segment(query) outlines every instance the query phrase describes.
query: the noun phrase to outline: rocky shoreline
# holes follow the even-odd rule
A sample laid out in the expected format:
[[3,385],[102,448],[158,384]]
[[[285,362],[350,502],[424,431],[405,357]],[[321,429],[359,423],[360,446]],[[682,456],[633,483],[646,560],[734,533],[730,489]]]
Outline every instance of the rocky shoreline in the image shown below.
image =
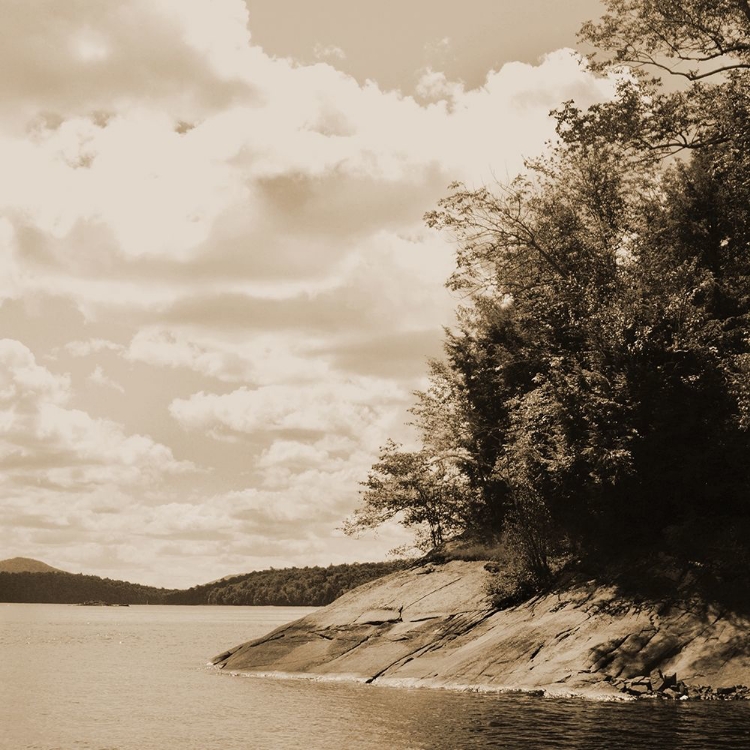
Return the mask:
[[728,686],[715,688],[708,686],[689,685],[682,681],[677,679],[677,675],[664,675],[660,670],[656,670],[648,677],[642,676],[624,680],[617,678],[611,679],[611,684],[624,694],[639,699],[653,699],[690,701],[739,700],[750,700],[750,687],[743,685]]
[[658,699],[669,700],[739,700],[750,696],[750,619],[699,601],[672,600],[634,601],[613,585],[603,586],[593,581],[572,581],[521,604],[499,610],[491,605],[488,595],[491,574],[482,561],[453,561],[440,565],[427,564],[379,579],[349,592],[334,603],[255,640],[227,650],[212,660],[218,669],[231,673],[359,681],[372,684],[491,691],[522,691],[554,696],[578,696],[610,700]]

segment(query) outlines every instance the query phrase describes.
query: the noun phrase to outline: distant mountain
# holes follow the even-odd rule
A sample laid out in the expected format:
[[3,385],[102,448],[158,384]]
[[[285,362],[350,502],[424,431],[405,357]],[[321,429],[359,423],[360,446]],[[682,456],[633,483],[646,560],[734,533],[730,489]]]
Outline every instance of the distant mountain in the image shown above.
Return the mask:
[[43,562],[29,558],[21,557],[16,557],[0,561],[0,572],[15,573],[59,573],[64,571],[53,567]]

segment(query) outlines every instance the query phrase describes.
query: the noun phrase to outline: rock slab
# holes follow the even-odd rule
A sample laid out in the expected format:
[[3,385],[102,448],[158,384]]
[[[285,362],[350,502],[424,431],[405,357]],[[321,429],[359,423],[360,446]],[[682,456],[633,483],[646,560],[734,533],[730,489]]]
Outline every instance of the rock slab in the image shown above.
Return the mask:
[[587,695],[593,697],[618,697],[671,689],[676,673],[687,689],[693,687],[696,695],[706,686],[727,691],[736,686],[750,684],[750,620],[702,604],[689,607],[663,603],[638,604],[624,599],[614,587],[601,587],[592,582],[579,582],[499,612],[490,605],[486,592],[491,577],[483,562],[453,561],[445,564],[400,571],[350,591],[332,604],[264,636],[224,652],[213,660],[218,667],[231,672],[304,676],[322,679],[352,679],[370,683],[489,690],[543,691],[551,695]]

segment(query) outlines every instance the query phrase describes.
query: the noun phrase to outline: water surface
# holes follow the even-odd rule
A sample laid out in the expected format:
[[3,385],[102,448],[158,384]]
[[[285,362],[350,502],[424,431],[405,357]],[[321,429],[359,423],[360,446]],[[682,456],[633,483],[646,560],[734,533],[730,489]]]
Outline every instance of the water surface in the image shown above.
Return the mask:
[[205,666],[214,654],[311,611],[302,608],[139,606],[124,608],[95,608],[54,605],[0,604],[0,748],[16,750],[153,750],[270,749],[331,750],[501,748],[631,749],[650,748],[750,748],[750,703],[682,703],[648,702],[617,704],[508,695],[497,696],[422,689],[401,689],[363,685],[232,677]]

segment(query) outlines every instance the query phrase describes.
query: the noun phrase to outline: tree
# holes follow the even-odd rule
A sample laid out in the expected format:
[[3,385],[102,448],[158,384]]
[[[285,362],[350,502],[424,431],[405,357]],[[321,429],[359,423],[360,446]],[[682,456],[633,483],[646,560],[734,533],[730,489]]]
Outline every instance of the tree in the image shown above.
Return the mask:
[[414,417],[413,425],[418,429],[424,451],[445,466],[451,466],[451,476],[460,476],[464,479],[460,488],[452,487],[451,492],[459,491],[463,530],[470,533],[499,527],[500,522],[496,515],[504,512],[502,499],[503,489],[492,479],[499,443],[498,419],[503,406],[494,389],[484,387],[485,379],[477,376],[491,351],[491,342],[476,342],[469,332],[470,323],[467,317],[460,336],[447,331],[445,348],[447,361],[432,360],[429,364],[429,385],[427,390],[415,392],[416,403],[410,411]]
[[379,460],[372,468],[366,481],[362,483],[365,489],[362,493],[363,503],[343,526],[346,533],[353,534],[368,528],[374,528],[397,516],[404,526],[427,530],[428,538],[417,541],[425,548],[441,545],[447,535],[454,532],[463,525],[462,503],[466,493],[465,481],[451,463],[429,454],[426,450],[407,452],[399,445],[390,440],[381,449]]
[[[639,69],[623,78],[616,100],[581,112],[569,104],[557,113],[561,141],[511,184],[469,189],[458,183],[426,218],[428,225],[448,233],[457,242],[456,269],[447,286],[463,295],[457,329],[446,333],[445,362],[431,364],[429,389],[419,395],[414,412],[424,440],[419,466],[439,458],[468,489],[459,505],[449,503],[455,529],[479,530],[515,539],[526,562],[543,579],[551,552],[564,545],[582,555],[636,548],[667,549],[695,560],[729,559],[721,550],[750,549],[750,429],[750,86],[750,14],[741,0],[658,2],[651,0],[608,0],[605,18],[584,28],[585,36],[609,54],[601,65],[630,63]],[[399,486],[380,456],[368,517],[376,522]],[[687,78],[687,88],[667,91],[643,67]],[[414,462],[403,476],[420,475]]]
[[[595,70],[625,69],[626,73],[619,86],[619,95],[614,101],[596,105],[583,113],[570,102],[557,113],[560,135],[570,143],[589,142],[593,139],[614,138],[632,146],[643,159],[655,154],[660,156],[730,142],[736,137],[736,118],[730,115],[737,105],[745,109],[750,78],[750,3],[746,0],[604,0],[608,10],[599,21],[585,24],[579,36],[598,50],[589,57]],[[663,85],[664,77],[673,80],[668,92]]]
[[545,519],[548,514],[526,511],[546,506],[553,530],[587,547],[609,545],[614,538],[650,541],[660,538],[667,527],[712,514],[719,500],[738,512],[748,485],[748,437],[743,422],[747,401],[736,385],[747,381],[747,244],[742,234],[747,211],[736,205],[728,217],[707,198],[717,185],[707,168],[708,153],[690,164],[659,170],[622,156],[617,147],[591,143],[562,146],[528,178],[495,192],[455,190],[427,220],[453,233],[460,245],[454,287],[467,291],[474,304],[476,342],[505,317],[504,330],[517,332],[494,350],[494,364],[471,370],[484,384],[473,391],[497,394],[506,413],[496,424],[502,434],[493,473],[507,488],[505,516]]
[[750,2],[746,0],[604,0],[607,10],[599,21],[586,23],[580,35],[606,55],[604,65],[623,65],[633,70],[646,70],[681,77],[692,83],[719,75],[750,70]]

